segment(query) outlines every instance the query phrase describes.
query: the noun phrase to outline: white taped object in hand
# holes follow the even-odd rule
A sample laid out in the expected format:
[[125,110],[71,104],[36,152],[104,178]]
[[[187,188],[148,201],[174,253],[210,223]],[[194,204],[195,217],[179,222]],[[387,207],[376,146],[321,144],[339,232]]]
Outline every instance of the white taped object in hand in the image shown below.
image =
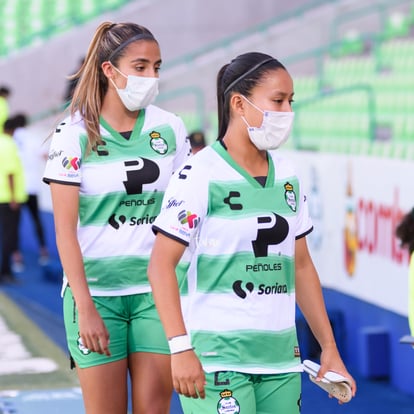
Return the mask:
[[406,335],[402,337],[401,337],[399,341],[402,344],[409,344],[413,346],[414,346],[414,336]]
[[317,375],[320,369],[320,365],[312,361],[308,360],[304,360],[303,365],[304,371],[309,374],[309,377],[311,381],[323,389],[331,395],[340,401],[345,403],[350,401],[352,397],[351,383],[349,379],[343,376],[332,371],[328,371],[320,381],[316,381]]

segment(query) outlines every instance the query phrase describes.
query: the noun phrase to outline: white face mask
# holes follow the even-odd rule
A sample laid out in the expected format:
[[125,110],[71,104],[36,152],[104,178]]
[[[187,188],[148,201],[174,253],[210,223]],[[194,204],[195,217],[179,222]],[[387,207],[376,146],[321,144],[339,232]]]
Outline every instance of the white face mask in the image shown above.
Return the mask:
[[121,89],[117,87],[112,79],[110,79],[125,107],[130,111],[136,111],[144,108],[153,103],[158,94],[158,90],[159,78],[151,77],[143,77],[123,74],[120,70],[113,66],[120,74],[127,78],[127,83],[125,88]]
[[241,95],[246,101],[263,114],[263,119],[261,127],[251,127],[243,116],[242,118],[248,127],[248,132],[251,142],[260,150],[271,150],[276,149],[286,142],[289,137],[292,128],[294,116],[294,112],[263,111],[251,102],[245,97]]

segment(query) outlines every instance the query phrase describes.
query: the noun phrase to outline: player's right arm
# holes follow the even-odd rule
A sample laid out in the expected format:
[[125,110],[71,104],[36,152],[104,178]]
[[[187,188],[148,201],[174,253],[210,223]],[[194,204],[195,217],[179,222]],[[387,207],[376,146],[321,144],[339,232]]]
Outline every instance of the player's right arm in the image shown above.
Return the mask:
[[[157,309],[168,339],[181,337],[187,334],[181,309],[179,289],[175,270],[178,263],[185,250],[186,246],[178,241],[159,232],[158,231],[153,247],[150,261],[148,269],[148,275]],[[175,353],[172,350],[171,361],[173,385],[177,393],[190,397],[197,398],[205,398],[205,392],[204,388],[205,382],[205,376],[200,362],[192,348]]]
[[57,246],[65,275],[73,294],[78,311],[80,335],[85,346],[92,351],[103,353],[108,353],[108,335],[102,320],[95,307],[88,288],[81,250],[77,235],[77,230],[79,214],[79,192],[82,179],[82,172],[81,163],[83,152],[80,143],[80,136],[85,133],[81,123],[75,116],[64,120],[57,126],[52,138],[47,162],[44,174],[43,181],[50,185],[54,215]]
[[84,344],[89,350],[109,355],[108,344],[109,346],[109,335],[103,322],[99,314],[96,309],[91,297],[86,279],[81,251],[77,236],[78,211],[79,199],[79,187],[74,185],[70,185],[51,182],[50,184],[54,215],[56,238],[57,245],[61,262],[70,287],[74,296],[79,318],[80,335]]

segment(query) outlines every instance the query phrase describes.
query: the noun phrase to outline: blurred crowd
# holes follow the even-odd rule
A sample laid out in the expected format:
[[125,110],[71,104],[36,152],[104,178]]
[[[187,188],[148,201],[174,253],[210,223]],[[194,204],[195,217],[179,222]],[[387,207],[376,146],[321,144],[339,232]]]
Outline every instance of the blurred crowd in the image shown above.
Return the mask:
[[24,271],[24,256],[22,252],[20,240],[20,223],[22,210],[26,208],[33,222],[39,246],[39,264],[44,265],[48,262],[49,256],[39,209],[38,198],[40,183],[36,173],[39,163],[47,157],[28,128],[28,119],[25,113],[10,114],[8,101],[12,91],[6,86],[0,86],[0,235],[1,261],[0,284],[17,282],[16,273]]

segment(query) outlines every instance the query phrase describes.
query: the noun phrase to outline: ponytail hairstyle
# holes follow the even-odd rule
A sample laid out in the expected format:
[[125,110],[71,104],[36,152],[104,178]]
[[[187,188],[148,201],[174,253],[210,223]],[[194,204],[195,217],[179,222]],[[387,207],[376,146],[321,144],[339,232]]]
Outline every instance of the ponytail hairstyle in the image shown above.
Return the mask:
[[251,95],[251,90],[258,85],[265,74],[270,71],[278,69],[286,70],[283,64],[271,56],[260,52],[250,52],[238,56],[229,63],[223,66],[218,73],[217,78],[217,97],[218,119],[218,141],[223,138],[227,130],[230,118],[230,99],[233,91],[248,97]]
[[401,247],[407,247],[409,251],[410,255],[414,252],[414,208],[402,218],[401,222],[397,225],[396,230],[396,237],[401,241]]
[[88,140],[87,153],[91,150],[96,150],[97,145],[101,143],[99,120],[103,99],[108,88],[108,81],[102,70],[102,62],[110,61],[115,67],[119,60],[124,54],[127,47],[130,43],[140,40],[147,40],[157,42],[151,32],[144,27],[133,23],[121,23],[117,24],[109,22],[104,22],[98,26],[90,44],[83,63],[77,73],[76,73],[69,78],[78,81],[73,96],[70,107],[70,112],[72,116],[78,110],[85,123]]

